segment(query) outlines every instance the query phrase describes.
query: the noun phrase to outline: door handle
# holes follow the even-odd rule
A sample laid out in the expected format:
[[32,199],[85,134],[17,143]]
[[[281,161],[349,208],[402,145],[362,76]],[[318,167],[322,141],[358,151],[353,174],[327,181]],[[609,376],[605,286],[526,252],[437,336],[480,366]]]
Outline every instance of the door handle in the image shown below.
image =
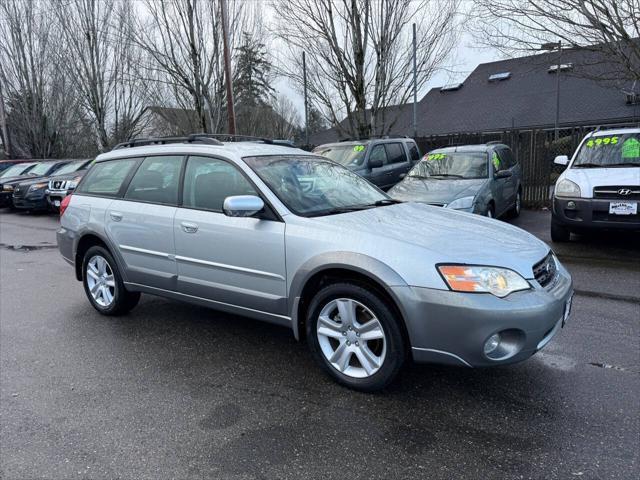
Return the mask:
[[198,225],[194,223],[184,222],[182,222],[181,225],[182,228],[185,233],[196,233],[198,230]]
[[122,220],[123,216],[122,213],[118,212],[110,212],[110,218],[114,221],[118,222]]

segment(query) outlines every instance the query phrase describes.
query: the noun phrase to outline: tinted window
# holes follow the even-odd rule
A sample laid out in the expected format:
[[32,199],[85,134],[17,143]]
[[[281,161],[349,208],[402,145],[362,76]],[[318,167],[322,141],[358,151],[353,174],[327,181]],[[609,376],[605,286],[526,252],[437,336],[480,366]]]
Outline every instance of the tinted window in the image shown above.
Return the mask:
[[390,163],[400,163],[406,161],[405,153],[403,147],[400,143],[386,143],[385,146],[389,164]]
[[407,145],[409,148],[409,154],[411,161],[415,161],[420,159],[420,154],[417,145],[413,143],[408,143]]
[[77,190],[78,193],[84,193],[96,195],[111,196],[117,195],[121,187],[124,180],[136,164],[139,159],[125,159],[121,160],[114,160],[96,164],[87,174]]
[[507,149],[499,149],[498,153],[502,162],[501,169],[507,169],[513,167],[515,164],[515,160],[513,157],[511,150]]
[[177,204],[178,196],[178,189],[181,166],[183,157],[179,156],[160,156],[156,157],[149,157],[145,159],[133,177],[125,195],[125,199],[163,204]]
[[374,160],[378,159],[381,160],[383,165],[385,165],[388,163],[387,154],[385,150],[384,145],[380,144],[375,146],[374,146],[372,150],[369,158],[370,160]]
[[205,157],[189,157],[185,173],[183,197],[183,206],[193,208],[222,212],[224,198],[237,195],[258,195],[250,183],[236,167],[229,163],[221,160]]

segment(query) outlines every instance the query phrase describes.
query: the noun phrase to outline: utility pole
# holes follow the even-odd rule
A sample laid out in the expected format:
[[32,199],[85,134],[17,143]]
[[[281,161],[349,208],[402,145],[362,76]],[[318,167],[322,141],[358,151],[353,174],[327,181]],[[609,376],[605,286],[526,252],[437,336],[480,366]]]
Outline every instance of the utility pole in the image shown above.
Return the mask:
[[5,110],[4,105],[4,99],[2,87],[2,82],[0,82],[0,129],[2,134],[3,144],[6,156],[9,160],[12,158],[10,145],[10,141],[7,127]]
[[559,39],[558,42],[543,43],[540,47],[541,51],[542,50],[552,51],[557,49],[558,53],[556,69],[556,109],[555,114],[554,137],[555,140],[558,140],[559,136],[559,121],[560,99],[560,84],[562,49],[562,43]]
[[236,135],[236,125],[234,108],[233,85],[232,86],[233,79],[231,73],[231,64],[229,46],[229,31],[227,13],[227,0],[220,0],[221,10],[221,19],[223,34],[223,48],[224,66],[226,83],[227,103],[228,129],[230,135]]
[[413,34],[413,129],[414,139],[417,138],[417,57],[417,48],[416,29],[416,25],[414,22],[412,26]]
[[305,52],[302,53],[303,67],[303,79],[304,101],[305,127],[305,146],[309,146],[309,127],[308,104],[307,81],[306,56],[306,54]]

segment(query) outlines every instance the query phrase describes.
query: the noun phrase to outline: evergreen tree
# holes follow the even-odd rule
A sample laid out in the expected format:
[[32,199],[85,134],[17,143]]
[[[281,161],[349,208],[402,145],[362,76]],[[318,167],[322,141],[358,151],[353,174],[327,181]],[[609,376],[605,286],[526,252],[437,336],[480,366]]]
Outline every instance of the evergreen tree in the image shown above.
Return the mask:
[[259,41],[252,39],[250,35],[244,32],[241,46],[237,48],[237,61],[235,73],[234,88],[235,100],[239,109],[248,108],[269,104],[273,97],[275,92],[271,84],[271,72],[273,67],[267,56],[265,45]]

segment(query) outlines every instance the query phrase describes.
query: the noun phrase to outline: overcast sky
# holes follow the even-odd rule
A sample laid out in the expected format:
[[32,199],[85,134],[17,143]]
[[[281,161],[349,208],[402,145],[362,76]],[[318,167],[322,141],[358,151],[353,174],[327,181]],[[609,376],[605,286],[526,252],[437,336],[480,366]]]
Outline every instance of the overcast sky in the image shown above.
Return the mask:
[[[451,59],[446,66],[446,69],[438,73],[431,79],[423,90],[418,92],[418,101],[426,94],[429,89],[451,83],[461,82],[480,64],[500,60],[499,52],[495,50],[485,48],[481,49],[475,47],[471,35],[467,33],[463,35],[456,50]],[[298,108],[302,118],[304,105],[303,98],[290,85],[288,80],[284,79],[279,79],[275,84],[276,90],[290,98]]]

